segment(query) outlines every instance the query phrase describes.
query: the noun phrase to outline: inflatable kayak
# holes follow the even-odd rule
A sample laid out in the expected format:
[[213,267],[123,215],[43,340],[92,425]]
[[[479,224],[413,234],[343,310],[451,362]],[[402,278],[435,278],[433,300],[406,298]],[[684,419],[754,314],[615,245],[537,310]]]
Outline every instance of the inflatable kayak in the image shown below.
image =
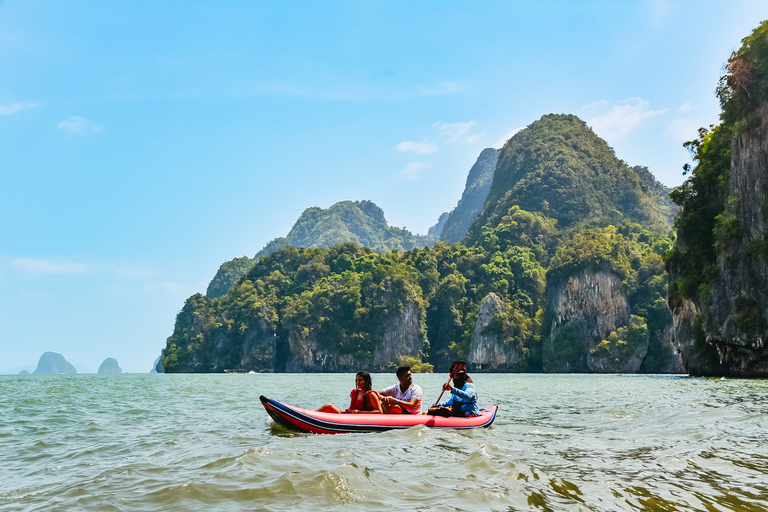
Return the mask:
[[495,405],[480,409],[480,415],[472,418],[452,417],[443,417],[419,414],[340,414],[321,412],[300,408],[271,399],[261,395],[260,399],[267,412],[275,422],[289,429],[312,433],[332,433],[377,432],[398,429],[404,429],[419,425],[436,428],[466,429],[480,427],[490,427],[495,418],[498,409]]

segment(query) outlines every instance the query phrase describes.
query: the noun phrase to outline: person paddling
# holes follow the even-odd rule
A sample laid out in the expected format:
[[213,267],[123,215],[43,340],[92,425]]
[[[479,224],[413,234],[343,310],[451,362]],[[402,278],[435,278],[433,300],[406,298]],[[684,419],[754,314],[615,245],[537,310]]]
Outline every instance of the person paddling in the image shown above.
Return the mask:
[[440,409],[441,408],[450,410],[450,416],[471,417],[479,414],[479,409],[477,405],[477,394],[472,380],[468,375],[464,364],[458,366],[451,373],[453,385],[448,382],[443,385],[443,391],[450,391],[451,397],[446,401],[439,404]]
[[400,414],[420,414],[421,410],[423,393],[421,387],[413,383],[410,366],[401,366],[396,372],[399,383],[387,388],[380,392],[382,403],[385,413]]
[[372,390],[372,381],[369,372],[365,371],[361,371],[356,374],[356,387],[350,394],[351,401],[350,407],[343,411],[334,405],[329,403],[324,405],[318,409],[319,412],[342,413],[350,413],[355,414],[359,413],[380,414],[384,413],[378,393]]

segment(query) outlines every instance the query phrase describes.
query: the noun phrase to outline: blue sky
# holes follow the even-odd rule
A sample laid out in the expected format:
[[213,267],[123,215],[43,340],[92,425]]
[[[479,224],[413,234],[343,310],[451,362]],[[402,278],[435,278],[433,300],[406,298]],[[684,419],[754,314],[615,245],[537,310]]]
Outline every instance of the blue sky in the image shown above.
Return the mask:
[[372,200],[382,208],[390,224],[423,233],[458,202],[470,166],[484,147],[500,147],[511,134],[548,113],[579,115],[631,165],[646,165],[665,185],[679,186],[688,156],[680,144],[694,137],[698,127],[718,122],[719,107],[713,91],[730,52],[768,15],[768,3],[760,1],[426,2],[110,2],[13,0],[0,3],[0,325],[0,372],[35,366],[43,351],[61,352],[70,362],[95,371],[106,357],[115,357],[126,372],[148,372],[173,328],[174,318],[188,296],[204,290],[222,262],[242,255],[252,256],[272,238],[285,235],[305,207],[327,207],[340,200]]

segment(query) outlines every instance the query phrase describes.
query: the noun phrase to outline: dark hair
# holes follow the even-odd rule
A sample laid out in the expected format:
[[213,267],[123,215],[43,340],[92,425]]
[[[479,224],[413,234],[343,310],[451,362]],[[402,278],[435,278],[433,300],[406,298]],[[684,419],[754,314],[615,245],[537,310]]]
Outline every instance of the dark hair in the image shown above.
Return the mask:
[[397,378],[399,379],[409,371],[411,370],[410,366],[402,366],[397,369],[396,374]]
[[372,386],[372,381],[369,372],[365,371],[361,371],[356,374],[356,376],[361,376],[363,379],[366,386],[365,392],[366,391],[371,390]]

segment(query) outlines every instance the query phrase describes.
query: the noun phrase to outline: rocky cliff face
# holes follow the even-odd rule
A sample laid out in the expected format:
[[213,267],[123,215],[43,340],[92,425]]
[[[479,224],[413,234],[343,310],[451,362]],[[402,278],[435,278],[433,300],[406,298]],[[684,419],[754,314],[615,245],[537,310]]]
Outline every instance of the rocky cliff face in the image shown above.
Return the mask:
[[[425,339],[422,328],[421,311],[417,304],[409,303],[404,306],[402,312],[393,316],[385,325],[381,338],[373,353],[373,363],[369,371],[389,371],[389,365],[396,362],[398,356],[408,356],[419,357],[424,349]],[[286,372],[336,372],[357,371],[361,369],[353,355],[343,354],[324,348],[313,335],[312,331],[288,328],[288,341],[289,351]]]
[[475,218],[480,212],[490,189],[499,156],[499,149],[487,148],[482,151],[469,173],[462,196],[454,210],[450,212],[440,232],[440,240],[452,243],[459,242],[465,235]]
[[420,316],[420,311],[417,305],[412,302],[404,306],[402,313],[394,317],[392,321],[387,325],[383,337],[383,342],[374,351],[373,371],[383,371],[388,369],[388,365],[395,362],[398,356],[407,356],[420,357],[421,353],[424,348],[424,336],[421,329]]
[[628,324],[630,315],[628,300],[621,290],[621,281],[614,275],[604,271],[583,270],[560,283],[549,285],[547,291],[548,306],[551,316],[551,325],[549,335],[542,343],[544,372],[590,372],[587,359],[591,349],[611,331]]
[[518,360],[520,356],[516,347],[505,347],[500,334],[490,329],[493,317],[504,309],[503,300],[492,292],[481,303],[477,321],[473,333],[467,360],[471,371],[493,372],[498,371],[510,371]]
[[[709,296],[692,301],[678,297],[669,302],[674,314],[675,336],[681,345],[685,367],[693,375],[723,375],[737,377],[768,377],[768,253],[765,249],[768,231],[768,108],[764,106],[759,115],[761,121],[757,127],[733,137],[732,148],[729,209],[740,225],[739,234],[717,253],[717,278],[710,284]],[[677,244],[685,244],[684,233]]]

